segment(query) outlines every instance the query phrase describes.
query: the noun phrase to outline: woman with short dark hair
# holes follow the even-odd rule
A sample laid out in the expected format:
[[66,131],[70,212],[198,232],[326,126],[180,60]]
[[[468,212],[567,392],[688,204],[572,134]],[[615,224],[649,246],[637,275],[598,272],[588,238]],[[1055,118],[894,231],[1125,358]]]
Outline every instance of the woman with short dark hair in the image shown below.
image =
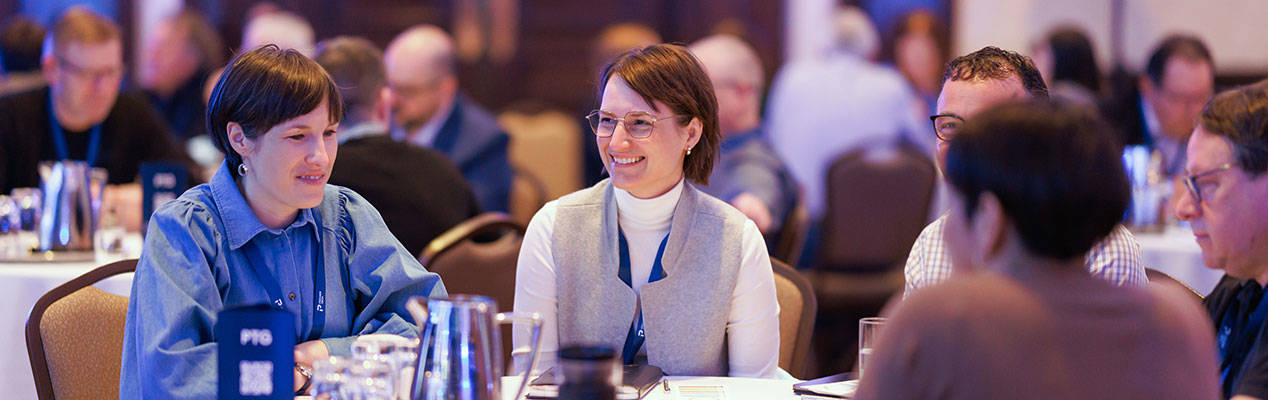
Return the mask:
[[[598,83],[600,107],[588,116],[609,179],[549,203],[532,218],[519,256],[514,309],[518,312],[536,312],[544,317],[541,369],[553,366],[557,348],[571,344],[598,344],[612,347],[625,363],[648,363],[674,375],[772,376],[777,369],[779,343],[778,309],[769,257],[757,226],[733,207],[700,191],[693,184],[707,184],[720,141],[716,101],[711,84],[697,60],[682,46],[660,44],[627,51],[603,69]],[[527,369],[527,330],[515,330],[516,369]]]
[[336,131],[342,115],[340,93],[321,66],[295,51],[269,46],[244,53],[232,60],[219,79],[208,106],[207,126],[226,159],[209,184],[199,185],[154,211],[133,283],[126,324],[120,386],[120,398],[215,398],[217,387],[217,341],[212,332],[219,310],[264,303],[297,315],[296,385],[306,387],[307,377],[297,372],[328,355],[349,356],[355,336],[377,332],[417,337],[417,329],[403,306],[410,296],[445,296],[439,277],[425,270],[396,240],[373,207],[353,191],[326,183],[336,156]]

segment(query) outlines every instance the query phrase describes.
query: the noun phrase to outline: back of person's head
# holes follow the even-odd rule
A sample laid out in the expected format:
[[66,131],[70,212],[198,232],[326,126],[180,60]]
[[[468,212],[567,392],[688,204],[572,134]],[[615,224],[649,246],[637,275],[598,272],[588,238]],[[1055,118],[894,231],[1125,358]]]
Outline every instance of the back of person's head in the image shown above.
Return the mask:
[[987,46],[977,51],[956,58],[948,63],[943,76],[943,82],[956,81],[1004,80],[1015,77],[1020,81],[1027,92],[1034,98],[1048,99],[1048,89],[1040,73],[1030,58],[1012,51],[1005,50],[992,46]]
[[231,170],[235,170],[242,161],[241,157],[231,146],[228,136],[228,122],[239,123],[246,138],[256,138],[276,125],[313,111],[324,102],[328,105],[329,120],[333,123],[341,120],[343,113],[339,91],[330,77],[320,65],[293,49],[280,50],[275,44],[266,46],[239,54],[225,68],[210,97],[207,114],[207,129],[216,144],[225,154]]
[[1121,219],[1130,199],[1129,187],[1119,154],[1105,123],[1091,109],[1032,99],[1024,102],[1003,104],[988,110],[970,119],[951,141],[946,160],[946,176],[954,190],[963,196],[966,215],[972,219],[981,195],[989,193],[999,200],[1003,213],[1027,250],[1036,255],[1052,259],[1067,260],[1082,256],[1109,233]]
[[81,6],[71,6],[56,21],[46,37],[42,56],[46,58],[64,54],[69,44],[74,43],[85,45],[96,45],[121,40],[121,34],[118,26],[109,19]]
[[619,56],[602,69],[597,84],[598,91],[595,99],[602,99],[608,81],[614,76],[619,77],[648,104],[654,108],[657,101],[664,103],[677,117],[680,125],[687,125],[694,117],[702,123],[701,137],[690,155],[685,156],[683,172],[686,178],[702,185],[707,185],[721,141],[717,112],[717,101],[710,81],[697,59],[684,47],[670,44],[657,44],[651,46],[630,50]]
[[1101,92],[1101,76],[1091,41],[1081,29],[1074,27],[1061,27],[1048,34],[1047,43],[1051,53],[1052,63],[1052,71],[1051,82],[1066,81],[1077,83],[1093,93]]
[[1231,143],[1237,166],[1252,177],[1257,177],[1268,171],[1268,79],[1255,84],[1223,92],[1215,96],[1202,111],[1199,122],[1202,129],[1214,135],[1222,137]]
[[652,28],[642,24],[629,22],[614,23],[606,27],[597,35],[591,46],[591,64],[596,70],[609,63],[618,56],[631,49],[647,47],[662,42],[661,36]]
[[381,51],[370,41],[362,37],[341,36],[318,43],[316,60],[326,70],[339,88],[340,96],[343,100],[345,113],[344,122],[355,124],[365,120],[379,98],[382,90],[386,85],[386,77]]
[[273,11],[262,13],[250,19],[244,28],[241,46],[239,51],[249,51],[268,44],[274,44],[283,49],[296,49],[300,54],[311,57],[314,52],[315,35],[312,27],[307,20],[296,14],[285,11]]
[[40,68],[40,55],[46,30],[39,24],[30,18],[20,15],[15,15],[5,21],[3,28],[0,28],[0,59],[5,73],[14,73],[35,71]]
[[1174,58],[1196,63],[1203,62],[1209,65],[1214,65],[1211,53],[1203,42],[1195,36],[1180,34],[1175,34],[1165,38],[1155,47],[1148,60],[1146,67],[1146,74],[1155,85],[1162,86],[1168,62]]
[[867,59],[875,58],[880,46],[879,33],[868,15],[862,10],[857,7],[849,6],[842,6],[835,10],[833,21],[833,45],[838,51]]
[[715,34],[691,44],[690,50],[703,66],[715,89],[715,96],[718,100],[720,124],[724,134],[736,133],[734,129],[752,129],[749,127],[739,128],[738,124],[759,123],[763,84],[763,72],[761,62],[755,50],[747,43],[735,36],[727,34]]

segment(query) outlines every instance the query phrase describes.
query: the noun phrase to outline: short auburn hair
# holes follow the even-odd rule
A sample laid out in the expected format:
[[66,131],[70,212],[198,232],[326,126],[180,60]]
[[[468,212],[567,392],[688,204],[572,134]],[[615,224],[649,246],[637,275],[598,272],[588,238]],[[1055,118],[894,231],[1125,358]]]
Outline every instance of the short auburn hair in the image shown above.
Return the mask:
[[[109,19],[82,6],[72,6],[60,15],[49,32],[45,45],[45,56],[56,54],[60,55],[70,43],[76,43],[92,45],[100,44],[115,40],[121,40],[121,35],[119,27]],[[52,53],[47,52],[51,49]]]
[[686,178],[698,184],[707,185],[721,142],[717,111],[717,102],[711,82],[697,59],[685,47],[671,44],[656,44],[646,47],[633,49],[623,53],[601,70],[598,81],[597,101],[601,101],[606,85],[612,76],[618,76],[657,112],[655,102],[659,101],[667,106],[676,114],[680,125],[687,125],[693,117],[701,121],[702,127],[700,140],[684,160],[683,170]]

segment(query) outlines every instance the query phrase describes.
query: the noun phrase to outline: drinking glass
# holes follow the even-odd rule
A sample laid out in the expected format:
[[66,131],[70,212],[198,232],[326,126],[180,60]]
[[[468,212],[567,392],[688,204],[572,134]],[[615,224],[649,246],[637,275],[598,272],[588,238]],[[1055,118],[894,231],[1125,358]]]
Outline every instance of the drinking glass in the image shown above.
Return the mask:
[[859,320],[859,332],[858,339],[859,347],[858,374],[861,379],[873,353],[876,342],[886,321],[885,317],[866,317]]
[[11,191],[11,196],[17,204],[20,215],[20,223],[19,240],[21,249],[25,251],[38,247],[38,229],[40,216],[42,208],[42,193],[40,189],[36,188],[16,188]]
[[368,360],[352,361],[347,370],[347,378],[340,389],[346,400],[391,400],[395,398],[391,366],[386,362],[378,360],[366,359]]
[[345,398],[341,393],[342,386],[347,379],[347,371],[350,361],[339,357],[331,357],[313,362],[313,374],[312,379],[311,392],[315,400],[342,400]]
[[0,195],[0,258],[13,258],[19,255],[20,245],[19,235],[20,229],[20,211],[16,203],[8,196]]

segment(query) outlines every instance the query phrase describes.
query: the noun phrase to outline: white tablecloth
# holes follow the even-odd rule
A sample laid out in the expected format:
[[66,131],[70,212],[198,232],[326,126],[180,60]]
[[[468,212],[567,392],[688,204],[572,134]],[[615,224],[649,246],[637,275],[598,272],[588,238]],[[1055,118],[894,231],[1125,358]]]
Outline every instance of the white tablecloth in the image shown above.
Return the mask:
[[[93,269],[125,257],[134,258],[139,255],[140,235],[133,235],[125,239],[125,256],[108,257],[99,255],[95,261],[59,263],[0,263],[0,296],[5,300],[0,302],[0,371],[0,387],[6,388],[0,398],[14,400],[37,400],[25,339],[25,328],[31,310],[38,299],[50,290]],[[121,274],[99,282],[94,286],[111,293],[128,296],[131,288],[132,274]]]
[[[687,400],[695,398],[682,393],[683,388],[691,386],[698,387],[721,387],[723,391],[723,397],[706,397],[712,399],[743,400],[797,400],[801,397],[794,394],[791,386],[799,381],[792,380],[722,377],[702,377],[670,376],[669,380],[671,389],[667,394],[660,387],[654,389],[645,396],[643,400]],[[519,400],[514,398],[515,392],[519,386],[520,380],[518,376],[502,377],[502,400]]]
[[1201,250],[1193,238],[1192,231],[1188,228],[1169,225],[1162,233],[1133,233],[1141,246],[1143,263],[1146,267],[1153,268],[1165,273],[1188,285],[1204,296],[1212,290],[1223,275],[1223,271],[1206,267],[1202,261]]

